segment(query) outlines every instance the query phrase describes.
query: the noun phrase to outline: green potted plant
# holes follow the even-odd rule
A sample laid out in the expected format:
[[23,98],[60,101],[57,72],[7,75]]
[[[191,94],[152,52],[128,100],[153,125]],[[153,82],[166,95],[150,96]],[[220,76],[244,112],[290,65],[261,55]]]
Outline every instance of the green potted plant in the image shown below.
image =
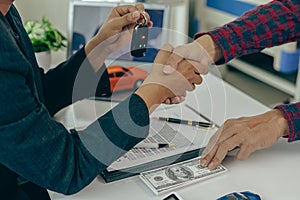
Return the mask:
[[66,48],[67,44],[67,39],[58,29],[54,27],[50,21],[44,16],[43,16],[41,22],[34,20],[30,20],[26,21],[24,25],[25,29],[28,34],[31,41],[33,45],[37,60],[39,65],[44,68],[49,68],[51,64],[51,51],[57,51]]

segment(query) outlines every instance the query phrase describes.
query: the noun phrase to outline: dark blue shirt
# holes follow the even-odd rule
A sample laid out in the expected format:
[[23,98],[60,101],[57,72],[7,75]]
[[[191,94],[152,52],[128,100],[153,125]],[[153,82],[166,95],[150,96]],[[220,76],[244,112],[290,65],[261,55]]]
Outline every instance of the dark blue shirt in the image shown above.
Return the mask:
[[[46,73],[37,66],[32,45],[22,25],[21,18],[13,5],[5,17],[0,12],[0,135],[0,187],[7,187],[0,192],[6,192],[13,191],[7,183],[20,176],[37,185],[47,189],[66,194],[71,194],[77,192],[87,185],[110,164],[147,136],[149,128],[149,120],[147,107],[139,96],[133,95],[100,118],[83,131],[68,130],[61,124],[53,119],[52,115],[62,108],[80,99],[93,95],[95,91],[88,86],[98,83],[99,77],[85,60],[86,56],[83,49],[78,52],[68,60]],[[13,176],[7,176],[10,172]]]

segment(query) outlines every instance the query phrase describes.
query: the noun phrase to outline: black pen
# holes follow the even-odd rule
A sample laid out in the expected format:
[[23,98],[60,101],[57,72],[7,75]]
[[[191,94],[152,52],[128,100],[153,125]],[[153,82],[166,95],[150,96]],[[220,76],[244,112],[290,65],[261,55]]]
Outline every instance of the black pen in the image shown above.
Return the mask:
[[184,124],[188,125],[201,127],[208,128],[214,128],[215,126],[215,124],[205,122],[195,121],[179,119],[175,118],[163,117],[158,117],[158,120],[160,120],[168,122],[180,124]]
[[216,126],[214,127],[220,128],[220,126],[216,123],[209,119],[209,118],[202,114],[198,111],[192,107],[187,104],[185,104],[185,106],[197,114],[201,117],[210,122],[214,124]]
[[162,148],[174,148],[175,146],[174,144],[162,143],[150,143],[140,142],[142,143],[138,143],[135,147],[134,145],[134,148],[153,148],[157,149]]

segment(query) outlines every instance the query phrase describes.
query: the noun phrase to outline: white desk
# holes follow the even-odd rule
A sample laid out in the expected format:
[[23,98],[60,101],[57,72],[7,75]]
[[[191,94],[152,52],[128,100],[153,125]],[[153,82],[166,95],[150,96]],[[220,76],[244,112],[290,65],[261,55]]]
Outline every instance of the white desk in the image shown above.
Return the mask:
[[[223,164],[229,171],[221,175],[178,190],[176,191],[186,200],[214,200],[223,195],[235,191],[250,191],[257,192],[265,200],[280,200],[284,199],[293,200],[298,200],[300,195],[296,188],[300,179],[299,165],[300,167],[299,145],[297,142],[288,144],[285,139],[280,139],[278,143],[267,149],[258,151],[254,153],[245,161],[239,161],[232,157],[227,157]],[[204,82],[194,93],[189,93],[186,102],[189,103],[200,102],[198,110],[207,115],[212,117],[214,121],[220,124],[226,119],[234,117],[254,115],[262,113],[268,110],[268,108],[227,84],[222,82],[217,78],[211,75],[207,75]],[[118,200],[122,199],[127,200],[160,200],[165,195],[157,196],[137,177],[133,177],[110,183],[104,183],[101,177],[98,177],[87,187],[77,194],[69,196],[65,196],[50,192],[51,198],[54,200],[68,199],[73,200]],[[213,106],[210,104],[211,100],[210,96],[214,98]],[[209,96],[208,89],[212,91],[217,90],[217,92],[212,92]]]

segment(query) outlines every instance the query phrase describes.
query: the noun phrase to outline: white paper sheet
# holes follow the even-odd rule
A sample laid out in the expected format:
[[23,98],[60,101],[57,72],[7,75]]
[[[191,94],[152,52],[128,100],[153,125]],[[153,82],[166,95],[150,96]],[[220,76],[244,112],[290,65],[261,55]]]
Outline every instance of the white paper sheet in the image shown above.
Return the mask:
[[[185,152],[203,147],[207,144],[209,137],[218,129],[209,129],[199,128],[182,124],[176,124],[158,120],[154,117],[160,116],[167,117],[174,117],[182,119],[191,120],[206,121],[199,116],[181,105],[182,106],[162,106],[159,108],[152,114],[150,124],[150,129],[149,136],[142,142],[164,143],[168,143],[175,144],[174,148],[146,149],[134,148],[128,152],[107,168],[109,172],[116,170],[122,170],[139,165],[163,158],[175,155],[179,155]],[[176,159],[174,157],[174,162]]]

